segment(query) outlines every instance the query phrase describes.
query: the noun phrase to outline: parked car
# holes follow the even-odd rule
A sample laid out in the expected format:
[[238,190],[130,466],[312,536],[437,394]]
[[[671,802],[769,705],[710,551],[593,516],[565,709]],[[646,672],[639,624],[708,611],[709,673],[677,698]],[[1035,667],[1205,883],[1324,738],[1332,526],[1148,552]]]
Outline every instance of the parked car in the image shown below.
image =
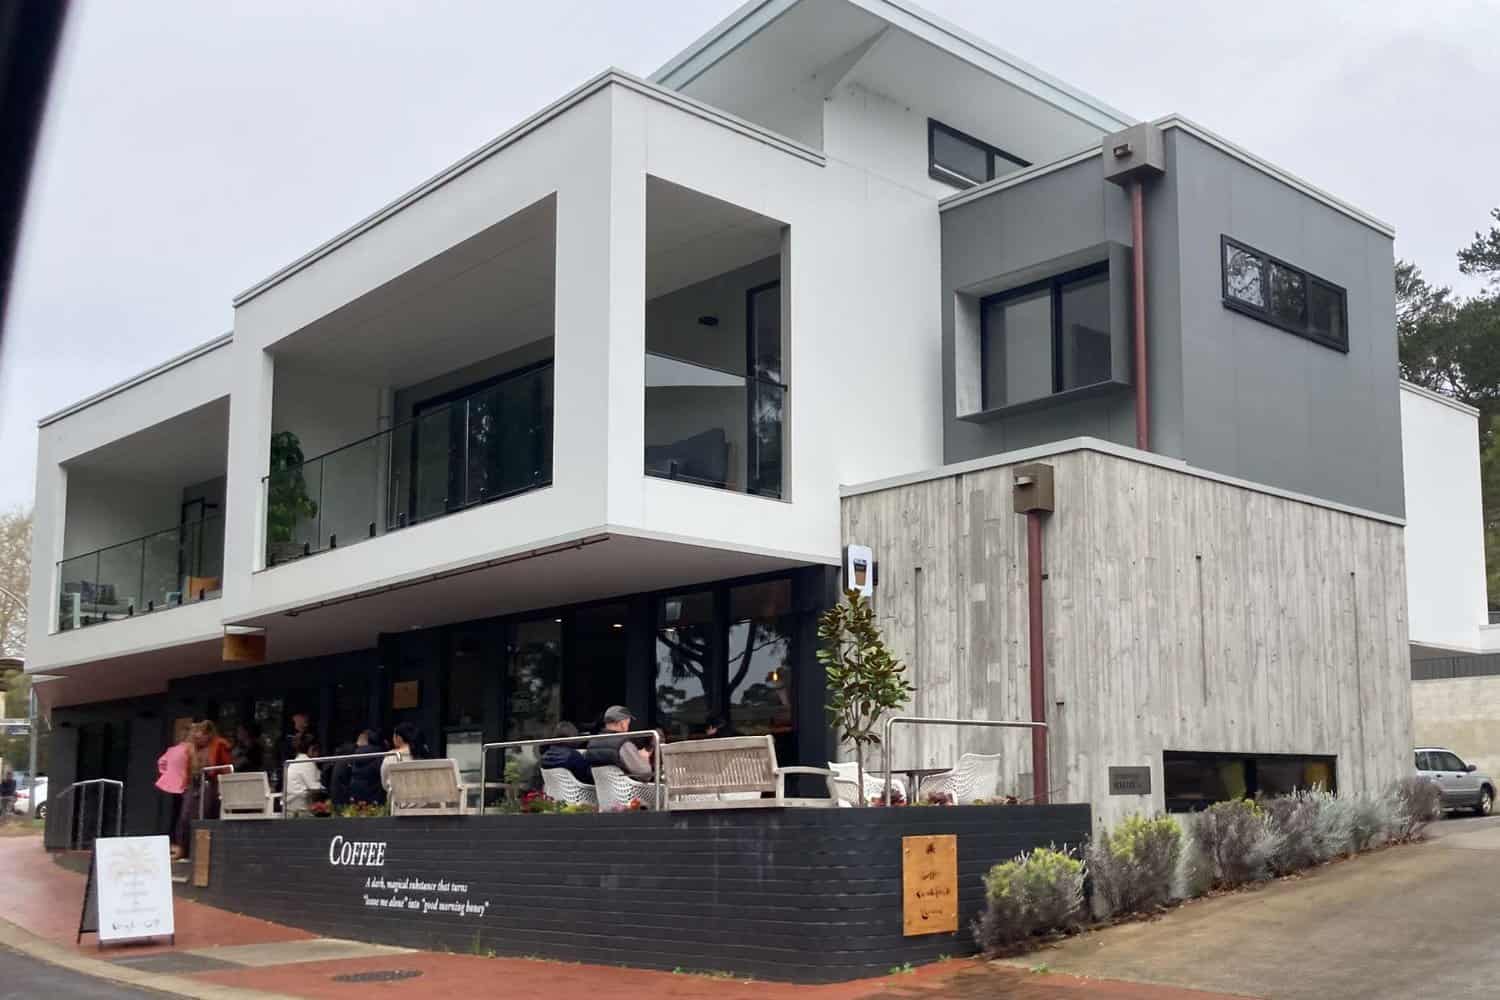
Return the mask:
[[1441,791],[1441,810],[1472,809],[1476,815],[1487,816],[1492,813],[1497,785],[1493,778],[1478,771],[1476,765],[1464,762],[1458,755],[1445,748],[1428,747],[1415,749],[1415,765],[1418,775],[1436,783]]
[[48,785],[48,778],[44,776],[39,776],[30,788],[18,789],[15,806],[16,812],[24,816],[33,816],[39,819],[45,819]]

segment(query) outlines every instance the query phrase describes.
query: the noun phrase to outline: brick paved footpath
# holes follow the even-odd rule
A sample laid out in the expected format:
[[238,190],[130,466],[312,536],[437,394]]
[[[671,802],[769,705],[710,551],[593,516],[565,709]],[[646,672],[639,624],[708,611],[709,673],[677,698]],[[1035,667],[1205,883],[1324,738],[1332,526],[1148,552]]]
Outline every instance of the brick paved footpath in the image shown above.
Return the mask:
[[[919,1000],[926,998],[1046,1000],[1213,1000],[1227,996],[1145,984],[1075,978],[970,960],[950,960],[906,973],[834,985],[807,986],[524,959],[478,957],[407,950],[320,938],[305,931],[239,915],[179,897],[175,902],[176,945],[98,947],[93,934],[74,944],[84,881],[76,863],[65,866],[42,850],[39,836],[0,838],[0,869],[9,875],[0,910],[0,943],[87,974],[180,995],[228,998],[282,996],[369,1000],[372,995],[475,997],[503,996],[510,1000],[639,1000],[643,997],[694,1000]],[[399,980],[351,982],[336,978],[361,973],[401,973]]]

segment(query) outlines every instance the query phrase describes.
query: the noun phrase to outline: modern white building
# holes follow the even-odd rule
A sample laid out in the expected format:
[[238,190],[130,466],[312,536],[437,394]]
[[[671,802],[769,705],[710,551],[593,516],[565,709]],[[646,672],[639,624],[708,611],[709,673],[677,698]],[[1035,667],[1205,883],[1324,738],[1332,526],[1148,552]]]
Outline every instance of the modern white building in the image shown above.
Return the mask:
[[[313,714],[329,750],[365,727],[420,722],[434,748],[476,771],[481,741],[547,736],[560,718],[587,725],[610,703],[625,702],[676,738],[696,735],[720,715],[742,733],[773,733],[786,759],[822,763],[830,749],[813,623],[839,592],[849,499],[858,487],[964,463],[995,463],[1082,439],[1144,467],[1159,462],[1282,502],[1398,539],[1403,520],[1401,424],[1418,420],[1396,378],[1389,226],[1191,122],[1173,116],[1126,134],[1136,120],[902,1],[755,0],[646,79],[609,69],[236,297],[232,332],[41,421],[28,669],[55,678],[38,687],[54,716],[53,776],[124,778],[130,826],[153,826],[154,759],[176,719],[206,715],[228,730],[251,721],[274,746],[293,710]],[[1381,750],[1331,749],[1314,736],[1154,736],[1134,752],[1157,779],[1148,806],[1169,804],[1166,753],[1305,756],[1320,776],[1355,754],[1349,780],[1365,786],[1394,777],[1410,743],[1403,587],[1363,668],[1379,676],[1329,728],[1373,712]],[[1437,650],[1479,641],[1481,617],[1466,631],[1432,614],[1410,633]],[[1420,457],[1434,462],[1471,427],[1448,427],[1438,415],[1422,428],[1446,443]],[[1437,534],[1409,564],[1426,574],[1454,539]],[[1055,792],[1104,802],[1101,776]],[[979,697],[956,706],[979,717],[1012,711]],[[1145,205],[1133,224],[1131,185]]]

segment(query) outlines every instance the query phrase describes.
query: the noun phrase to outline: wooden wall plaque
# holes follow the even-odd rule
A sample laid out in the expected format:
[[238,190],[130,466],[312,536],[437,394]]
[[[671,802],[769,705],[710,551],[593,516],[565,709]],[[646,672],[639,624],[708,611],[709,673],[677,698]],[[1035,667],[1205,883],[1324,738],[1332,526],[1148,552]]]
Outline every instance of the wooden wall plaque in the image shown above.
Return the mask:
[[192,871],[191,880],[193,887],[206,888],[209,884],[212,831],[207,829],[198,829],[193,831]]
[[419,707],[419,681],[394,682],[392,689],[392,710],[398,710],[414,709]]
[[902,837],[903,881],[903,934],[907,936],[958,931],[957,836],[951,835]]

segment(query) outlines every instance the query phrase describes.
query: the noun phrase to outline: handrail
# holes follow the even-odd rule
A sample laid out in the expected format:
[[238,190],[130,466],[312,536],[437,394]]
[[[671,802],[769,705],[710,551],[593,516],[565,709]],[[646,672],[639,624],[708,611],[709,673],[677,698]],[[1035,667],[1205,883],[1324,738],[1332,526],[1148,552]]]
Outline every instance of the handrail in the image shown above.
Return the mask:
[[282,819],[289,819],[289,810],[287,806],[287,779],[290,766],[297,763],[312,763],[320,765],[326,762],[330,762],[391,756],[399,755],[400,751],[393,749],[389,750],[369,751],[359,753],[311,757],[304,759],[293,758],[283,761],[281,765],[281,793],[283,798]]
[[748,383],[752,381],[787,390],[791,387],[787,383],[749,372],[740,372],[659,350],[648,349],[645,353],[647,357],[655,357],[712,372],[743,380]]
[[657,812],[666,809],[661,771],[661,736],[658,731],[647,729],[616,733],[609,732],[584,736],[558,737],[485,743],[481,745],[480,789],[480,816],[484,814],[484,794],[488,752],[495,749],[508,749],[529,746],[587,743],[596,740],[617,737],[648,736],[652,738],[652,756],[654,775],[654,793]]
[[[99,778],[82,780],[73,782],[52,801],[53,806],[62,799],[71,795],[76,789],[92,785],[113,786],[117,789],[117,805],[115,821],[115,837],[122,836],[123,809],[123,795],[124,783],[120,780]],[[96,811],[96,822],[95,841],[102,836],[104,794],[102,786],[98,798],[98,807]],[[78,798],[70,798],[69,833],[69,846],[71,850],[74,842],[72,835],[73,818],[76,813]],[[56,811],[49,808],[49,815]]]
[[[892,802],[893,780],[893,773],[890,761],[892,757],[892,731],[895,724],[922,725],[948,725],[996,728],[1048,729],[1047,723],[991,720],[956,719],[932,717],[896,716],[886,720],[884,724],[883,749],[887,760],[885,778],[884,801],[888,803]],[[864,795],[863,788],[858,791],[862,800]]]
[[224,514],[214,514],[193,521],[183,522],[173,526],[148,532],[143,535],[117,542],[92,550],[57,560],[56,564],[59,568],[65,563],[101,554],[109,550],[139,543],[157,536],[180,532],[186,529],[205,524],[211,521],[223,521]]
[[204,791],[209,773],[226,772],[232,773],[235,769],[233,764],[226,765],[210,765],[201,769],[198,780],[198,821],[202,821],[206,818],[205,814],[206,798]]
[[495,389],[500,386],[535,374],[553,367],[555,363],[550,359],[524,368],[519,371],[503,375],[495,381],[472,393],[435,406],[420,415],[369,434],[316,455],[304,458],[301,463],[289,465],[273,473],[269,472],[261,478],[263,483],[273,475],[281,475],[322,460],[340,452],[384,436],[393,435],[398,431],[415,425],[426,416],[447,410],[458,404],[466,403]]

